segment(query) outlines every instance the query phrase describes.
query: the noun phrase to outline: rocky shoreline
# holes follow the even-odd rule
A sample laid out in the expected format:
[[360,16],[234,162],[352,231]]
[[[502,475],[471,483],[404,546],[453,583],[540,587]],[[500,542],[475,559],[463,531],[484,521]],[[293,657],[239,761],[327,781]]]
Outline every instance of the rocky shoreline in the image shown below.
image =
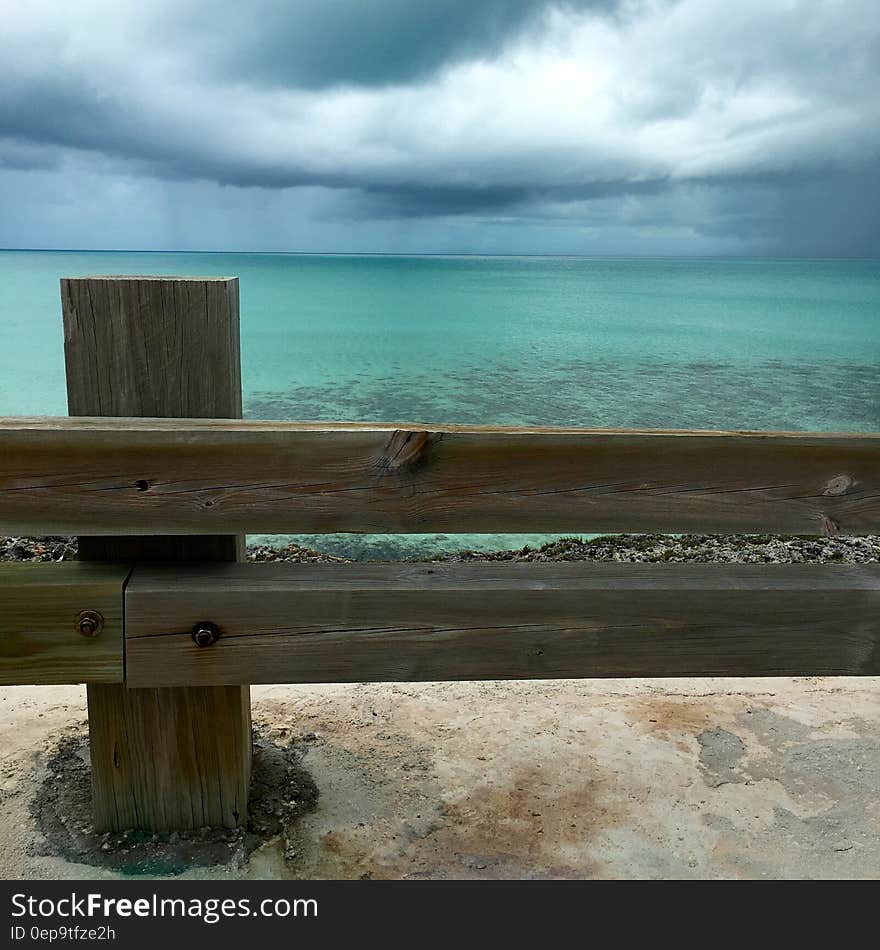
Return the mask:
[[[682,562],[687,561],[741,563],[877,563],[880,559],[880,535],[852,538],[828,538],[817,536],[733,535],[646,535],[609,535],[590,539],[564,538],[538,547],[486,552],[466,551],[416,559],[424,561],[544,561]],[[76,539],[67,537],[28,538],[0,537],[0,561],[56,561],[75,560],[77,555]],[[350,560],[294,544],[276,546],[248,544],[247,559],[253,561],[344,563]]]

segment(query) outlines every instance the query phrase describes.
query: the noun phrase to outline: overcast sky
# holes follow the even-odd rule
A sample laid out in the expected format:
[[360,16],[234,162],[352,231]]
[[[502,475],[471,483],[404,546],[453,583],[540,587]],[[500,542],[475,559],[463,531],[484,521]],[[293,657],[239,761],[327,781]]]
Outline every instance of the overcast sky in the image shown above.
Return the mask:
[[284,0],[0,0],[0,247],[42,247],[308,251],[636,254],[749,254],[876,257],[880,251],[880,0]]

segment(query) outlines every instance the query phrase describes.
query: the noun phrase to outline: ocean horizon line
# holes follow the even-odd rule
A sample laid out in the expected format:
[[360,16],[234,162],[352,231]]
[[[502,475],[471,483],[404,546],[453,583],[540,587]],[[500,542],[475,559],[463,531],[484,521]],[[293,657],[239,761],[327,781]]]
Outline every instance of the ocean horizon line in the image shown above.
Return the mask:
[[377,258],[497,259],[588,260],[613,261],[728,261],[799,262],[853,262],[880,263],[880,257],[848,256],[809,256],[709,254],[699,255],[674,254],[670,255],[648,254],[610,254],[465,252],[327,251],[206,250],[154,249],[120,248],[51,248],[29,247],[0,247],[0,253],[112,254],[250,256]]

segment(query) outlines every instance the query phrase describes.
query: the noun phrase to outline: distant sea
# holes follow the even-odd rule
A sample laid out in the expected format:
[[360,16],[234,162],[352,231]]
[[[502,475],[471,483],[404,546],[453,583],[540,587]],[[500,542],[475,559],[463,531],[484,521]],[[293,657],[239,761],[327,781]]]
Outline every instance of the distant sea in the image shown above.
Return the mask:
[[[242,356],[245,415],[254,418],[595,426],[880,431],[880,261],[672,260],[616,259],[2,251],[0,261],[0,415],[66,415],[59,277],[94,273],[232,275],[241,279]],[[301,542],[357,557],[401,556],[469,546],[490,547],[539,543],[544,537],[472,536],[295,538]]]

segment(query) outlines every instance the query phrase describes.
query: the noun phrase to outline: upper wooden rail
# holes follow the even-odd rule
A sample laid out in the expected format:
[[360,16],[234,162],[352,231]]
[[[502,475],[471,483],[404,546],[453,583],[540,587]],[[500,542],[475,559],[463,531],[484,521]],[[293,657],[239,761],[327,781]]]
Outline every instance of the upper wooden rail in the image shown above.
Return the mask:
[[853,434],[611,430],[146,419],[80,418],[0,419],[0,532],[50,532],[100,535],[227,534],[234,532],[536,532],[685,531],[845,535],[880,532],[880,434]]

